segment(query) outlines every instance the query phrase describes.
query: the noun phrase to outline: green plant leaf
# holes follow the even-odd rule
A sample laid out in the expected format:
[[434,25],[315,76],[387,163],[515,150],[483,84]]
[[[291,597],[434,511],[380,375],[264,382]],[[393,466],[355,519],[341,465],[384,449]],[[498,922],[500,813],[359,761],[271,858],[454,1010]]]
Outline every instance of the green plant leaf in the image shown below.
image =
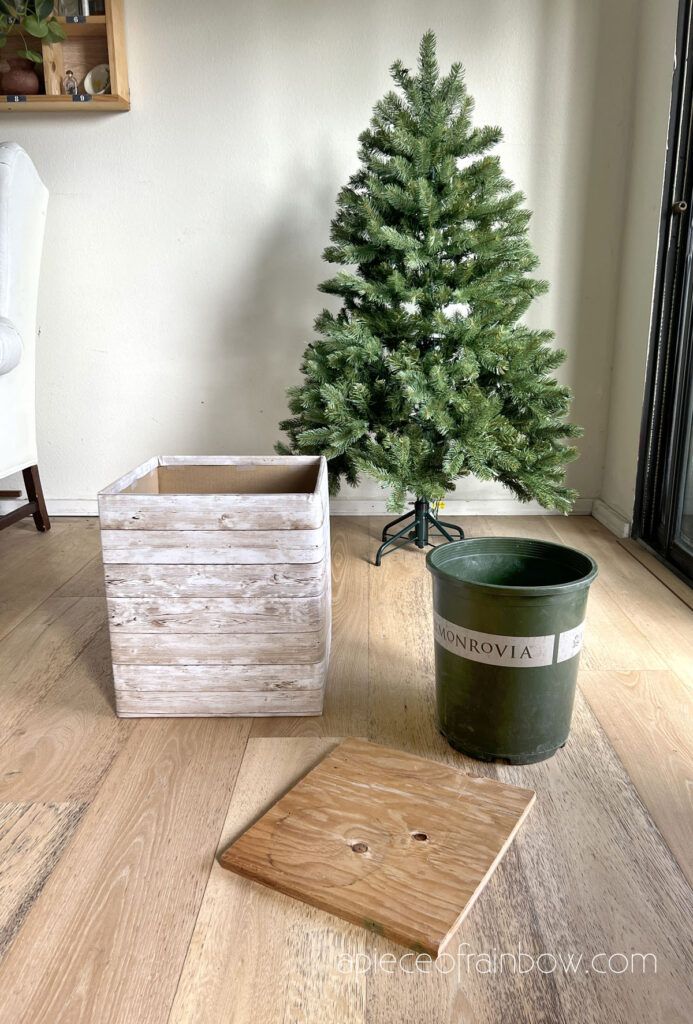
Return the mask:
[[61,41],[66,38],[66,34],[65,30],[61,24],[54,20],[52,20],[46,23],[48,32],[46,37],[49,42]]
[[29,49],[17,50],[17,55],[24,58],[29,60],[37,64],[41,64],[43,61],[41,54]]
[[48,33],[48,28],[45,22],[41,21],[34,15],[29,15],[25,18],[23,26],[29,34],[37,38],[45,38]]
[[0,35],[0,48],[3,48],[7,43],[7,36],[5,35]]
[[39,19],[44,20],[50,17],[53,11],[54,4],[52,0],[36,0],[35,10],[36,8],[36,15]]

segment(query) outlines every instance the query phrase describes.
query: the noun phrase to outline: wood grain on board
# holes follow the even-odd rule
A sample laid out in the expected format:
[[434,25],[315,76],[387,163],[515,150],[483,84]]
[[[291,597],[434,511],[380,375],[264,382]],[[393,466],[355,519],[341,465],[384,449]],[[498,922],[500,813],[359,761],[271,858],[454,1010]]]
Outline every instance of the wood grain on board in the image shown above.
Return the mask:
[[114,598],[241,598],[307,598],[322,595],[326,585],[326,563],[285,563],[280,565],[166,565],[106,564],[104,570],[108,596]]
[[345,740],[221,855],[222,866],[360,925],[404,945],[435,956],[445,948],[492,873],[534,801],[533,791],[510,787],[389,748],[354,739]]
[[320,629],[328,612],[327,595],[321,597],[264,599],[208,598],[175,598],[161,599],[108,598],[109,622],[111,629],[130,633],[139,632],[147,633],[166,632],[193,633],[257,633],[310,632]]
[[320,716],[323,705],[322,687],[315,689],[302,689],[297,692],[287,690],[271,692],[247,689],[237,691],[179,690],[144,691],[119,689],[116,695],[117,714],[122,717],[158,717],[169,718],[183,717],[246,716],[257,717],[281,715],[298,716]]
[[326,552],[323,528],[315,530],[295,531],[240,531],[202,530],[198,531],[154,530],[131,531],[102,529],[101,536],[104,563],[133,564],[250,564],[313,563],[322,561]]
[[113,670],[116,685],[120,691],[158,691],[163,694],[167,691],[191,691],[218,692],[250,690],[257,692],[280,692],[290,690],[305,690],[322,689],[326,667],[322,661],[314,664],[298,665],[231,665],[227,664],[181,665],[114,665]]
[[118,631],[111,632],[111,644],[114,664],[182,665],[187,664],[313,664],[323,661],[326,649],[326,630],[318,631],[299,633],[276,633],[239,635],[224,633],[126,633]]

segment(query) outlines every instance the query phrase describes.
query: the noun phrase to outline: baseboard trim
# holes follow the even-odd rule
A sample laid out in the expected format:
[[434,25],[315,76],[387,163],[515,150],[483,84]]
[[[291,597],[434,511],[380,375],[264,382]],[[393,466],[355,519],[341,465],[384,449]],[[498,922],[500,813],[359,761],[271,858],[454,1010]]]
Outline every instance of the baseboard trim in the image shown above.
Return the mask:
[[[49,516],[84,517],[98,516],[98,505],[96,499],[46,499],[46,504]],[[0,515],[24,503],[27,499],[16,500],[6,500],[0,501]]]
[[[473,499],[468,501],[457,499],[446,501],[444,515],[456,516],[516,516],[561,515],[559,513],[546,510],[534,502],[523,504],[511,499]],[[386,499],[360,499],[338,498],[330,501],[331,514],[337,516],[353,516],[388,515]],[[46,499],[49,516],[97,516],[98,512],[96,499],[57,499]],[[582,498],[577,500],[572,512],[573,515],[590,515],[593,511],[594,499]],[[0,512],[9,511],[23,503],[22,501],[6,500],[0,502]]]
[[[474,515],[562,515],[562,512],[551,512],[534,502],[529,502],[525,505],[510,498],[481,498],[468,501],[458,498],[446,501],[443,516]],[[386,499],[344,498],[331,498],[330,503],[330,510],[333,515],[393,515],[388,511]],[[590,515],[592,511],[593,498],[577,498],[571,515]]]
[[598,498],[593,502],[592,515],[594,518],[620,539],[630,538],[632,522],[607,503]]
[[[442,519],[446,516],[516,516],[561,515],[562,513],[546,510],[536,502],[524,503],[509,499],[474,499],[468,500],[458,499],[446,500]],[[330,501],[331,515],[346,516],[393,515],[388,512],[386,499],[359,499],[337,498]],[[592,511],[593,499],[589,498],[577,499],[571,515],[590,515]]]

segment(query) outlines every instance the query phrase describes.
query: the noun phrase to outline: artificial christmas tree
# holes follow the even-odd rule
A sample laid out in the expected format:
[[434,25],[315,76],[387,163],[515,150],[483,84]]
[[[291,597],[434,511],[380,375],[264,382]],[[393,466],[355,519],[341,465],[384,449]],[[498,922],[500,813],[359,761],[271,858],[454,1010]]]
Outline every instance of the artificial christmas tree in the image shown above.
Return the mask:
[[550,375],[565,357],[551,346],[552,332],[531,329],[520,320],[535,297],[547,290],[547,284],[530,276],[538,263],[526,233],[531,214],[523,207],[524,197],[502,173],[498,157],[487,152],[502,139],[499,127],[472,127],[473,102],[465,87],[460,63],[440,78],[432,31],[421,42],[418,76],[396,62],[390,71],[401,92],[390,92],[376,105],[370,127],[360,137],[361,166],[340,193],[325,260],[350,267],[321,284],[321,291],[343,297],[339,313],[323,310],[314,323],[320,337],[308,345],[302,365],[305,382],[288,390],[292,418],[280,423],[290,442],[276,446],[281,453],[324,454],[329,461],[331,491],[336,494],[343,476],[353,486],[364,472],[391,489],[389,508],[401,510],[409,493],[417,497],[411,523],[390,534],[407,516],[386,527],[377,563],[388,544],[412,541],[424,548],[431,525],[449,540],[461,528],[440,522],[430,510],[465,474],[501,482],[523,501],[535,499],[544,507],[568,511],[576,494],[563,485],[565,463],[577,454],[561,440],[579,435],[580,429],[564,422],[571,394]]

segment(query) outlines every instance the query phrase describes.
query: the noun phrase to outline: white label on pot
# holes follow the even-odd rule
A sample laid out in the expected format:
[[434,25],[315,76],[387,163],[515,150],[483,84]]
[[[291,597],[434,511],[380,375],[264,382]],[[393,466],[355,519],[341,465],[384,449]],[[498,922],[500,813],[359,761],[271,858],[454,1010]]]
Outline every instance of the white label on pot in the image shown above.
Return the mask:
[[555,634],[540,636],[506,636],[474,631],[451,622],[434,612],[434,640],[448,650],[463,658],[491,665],[511,667],[530,667],[552,665]]
[[559,640],[557,658],[558,663],[568,660],[579,654],[582,648],[584,633],[584,622],[573,629],[563,632],[559,636]]
[[553,665],[553,653],[558,639],[556,663],[566,661],[578,655],[581,651],[584,632],[584,622],[573,629],[560,633],[557,638],[555,634],[535,636],[505,636],[475,631],[451,622],[434,612],[434,637],[436,642],[449,651],[465,659],[492,665],[511,667],[532,667]]

